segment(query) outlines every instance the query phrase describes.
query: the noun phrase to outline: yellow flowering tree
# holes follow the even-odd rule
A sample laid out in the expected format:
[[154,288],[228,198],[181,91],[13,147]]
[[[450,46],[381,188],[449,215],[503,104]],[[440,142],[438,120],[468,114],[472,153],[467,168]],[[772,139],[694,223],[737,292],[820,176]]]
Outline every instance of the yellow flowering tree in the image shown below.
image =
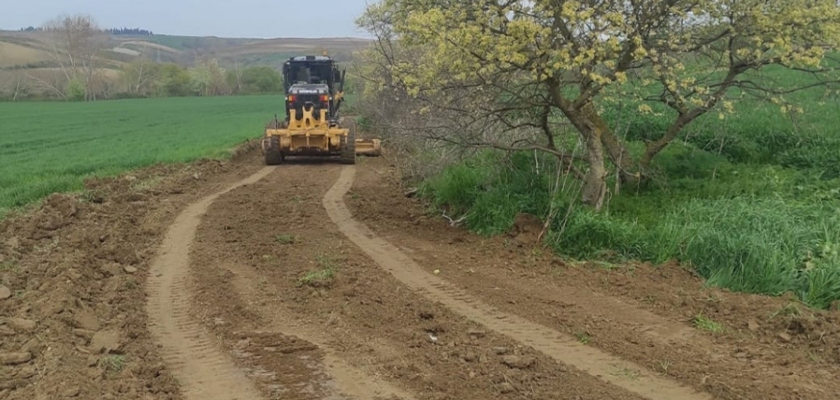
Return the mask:
[[[413,111],[426,115],[425,131],[435,138],[478,147],[487,146],[511,150],[541,150],[556,155],[573,171],[578,163],[586,169],[577,175],[583,180],[583,201],[598,209],[604,201],[608,171],[605,161],[611,160],[623,182],[636,183],[645,178],[650,162],[694,120],[713,110],[722,116],[735,110],[727,94],[737,87],[742,94],[760,94],[781,102],[785,91],[763,83],[749,74],[772,65],[812,74],[832,73],[824,64],[825,54],[840,42],[840,8],[835,0],[384,0],[369,7],[358,23],[377,36],[376,46],[368,53],[368,91],[395,90],[411,98]],[[664,104],[673,118],[665,131],[652,133],[642,155],[634,158],[603,117],[604,109],[619,99],[635,101],[641,113],[653,111],[648,102]],[[570,153],[560,136],[569,126],[578,136],[584,150],[580,154]]]

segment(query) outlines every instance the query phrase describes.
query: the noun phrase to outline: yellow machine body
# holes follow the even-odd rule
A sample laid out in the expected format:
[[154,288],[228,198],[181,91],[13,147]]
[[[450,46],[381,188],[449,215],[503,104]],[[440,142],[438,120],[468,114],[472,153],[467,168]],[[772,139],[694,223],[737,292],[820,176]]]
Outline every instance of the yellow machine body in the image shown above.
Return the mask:
[[[320,118],[315,118],[312,109],[304,109],[302,115],[298,116],[296,110],[291,109],[288,127],[276,126],[267,128],[265,133],[266,139],[275,136],[279,138],[279,150],[286,155],[322,155],[327,156],[340,154],[342,148],[346,145],[349,134],[349,129],[345,129],[335,126],[330,126],[326,110],[320,110]],[[265,151],[270,142],[264,139],[263,146]]]
[[355,151],[357,155],[360,155],[377,157],[381,155],[381,143],[380,139],[356,139],[356,146]]

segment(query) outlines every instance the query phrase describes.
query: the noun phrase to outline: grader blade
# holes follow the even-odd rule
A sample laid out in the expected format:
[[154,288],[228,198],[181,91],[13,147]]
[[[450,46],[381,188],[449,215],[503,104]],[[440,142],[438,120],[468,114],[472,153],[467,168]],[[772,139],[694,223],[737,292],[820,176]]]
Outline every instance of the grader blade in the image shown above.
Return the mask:
[[356,139],[355,151],[357,155],[376,157],[381,156],[381,141],[378,139]]

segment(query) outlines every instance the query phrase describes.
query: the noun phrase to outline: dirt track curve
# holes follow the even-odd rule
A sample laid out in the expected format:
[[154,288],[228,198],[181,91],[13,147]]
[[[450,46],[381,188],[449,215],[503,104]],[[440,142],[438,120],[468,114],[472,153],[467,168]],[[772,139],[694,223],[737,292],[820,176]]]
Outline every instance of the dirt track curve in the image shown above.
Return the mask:
[[[422,270],[420,266],[394,246],[380,238],[365,226],[355,221],[343,201],[343,197],[352,187],[355,174],[355,167],[344,168],[336,183],[324,197],[324,205],[331,219],[345,235],[386,270],[409,287],[419,291],[429,298],[442,303],[456,312],[470,319],[523,344],[530,346],[562,363],[576,367],[607,382],[653,400],[690,400],[711,399],[712,397],[668,379],[664,379],[640,366],[581,344],[575,339],[551,329],[501,311],[490,306],[443,280]],[[632,380],[611,374],[617,367],[633,371],[637,378]]]
[[[520,258],[497,241],[473,238],[448,227],[442,234],[436,222],[418,216],[389,179],[387,160],[366,160],[361,165],[344,167],[329,163],[306,162],[265,169],[188,207],[174,220],[151,267],[147,286],[150,329],[163,357],[180,383],[182,393],[187,400],[314,399],[386,399],[473,400],[495,398],[600,400],[789,399],[828,399],[838,386],[830,377],[838,368],[833,347],[785,336],[786,344],[767,340],[751,321],[749,336],[738,332],[713,337],[696,330],[684,319],[685,310],[665,307],[666,298],[654,309],[635,304],[626,292],[636,290],[646,299],[661,295],[674,297],[675,304],[690,304],[687,297],[711,296],[688,275],[674,275],[668,270],[638,273],[639,287],[598,272],[563,270],[576,275],[574,282],[534,271],[535,257]],[[672,277],[664,287],[645,281],[659,275]],[[720,313],[740,320],[738,307]],[[430,273],[434,269],[444,269],[440,276]]]
[[[432,300],[439,301],[457,313],[525,345],[531,346],[562,363],[579,368],[610,383],[653,400],[707,399],[711,397],[654,374],[635,364],[582,345],[573,338],[486,305],[446,282],[425,272],[399,249],[379,238],[365,226],[355,221],[342,198],[351,189],[356,171],[354,167],[344,167],[333,187],[323,197],[323,204],[329,216],[342,232],[377,263],[401,282]],[[237,188],[255,183],[274,171],[268,167],[222,191],[206,197],[183,211],[173,223],[166,237],[159,256],[152,264],[147,288],[149,295],[148,309],[153,336],[162,346],[164,359],[173,366],[174,372],[183,384],[184,393],[188,399],[204,400],[223,399],[260,399],[259,393],[242,370],[217,349],[213,340],[190,313],[190,299],[188,279],[189,267],[189,250],[202,216],[218,197]],[[618,367],[628,369],[638,375],[638,379],[630,380],[610,374]]]

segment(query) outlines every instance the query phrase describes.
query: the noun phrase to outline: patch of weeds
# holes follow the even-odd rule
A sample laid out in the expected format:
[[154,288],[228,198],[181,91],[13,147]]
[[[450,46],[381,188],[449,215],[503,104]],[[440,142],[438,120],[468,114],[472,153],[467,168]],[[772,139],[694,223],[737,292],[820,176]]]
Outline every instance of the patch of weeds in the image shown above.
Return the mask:
[[111,355],[100,360],[99,363],[100,368],[101,368],[107,372],[114,373],[119,373],[124,369],[126,361],[125,356],[121,355]]
[[587,332],[583,331],[575,331],[574,334],[579,343],[586,345],[590,343],[591,341],[591,337]]
[[54,237],[50,242],[45,245],[41,246],[35,246],[35,248],[36,252],[41,253],[48,253],[53,250],[59,247],[60,241],[59,237]]
[[155,176],[148,179],[143,180],[135,181],[131,185],[132,189],[136,191],[147,191],[152,189],[159,185],[162,181],[163,177],[159,176]]
[[136,280],[132,279],[129,279],[125,281],[124,280],[123,287],[128,290],[132,290],[138,287],[138,284]]
[[723,326],[719,323],[705,316],[701,313],[694,317],[692,321],[697,328],[708,332],[715,333],[722,333],[724,330]]
[[319,269],[309,272],[299,279],[298,286],[325,287],[329,286],[332,282],[340,266],[339,261],[331,257],[322,254],[315,257]]
[[623,377],[629,380],[634,380],[641,376],[639,372],[628,367],[617,367],[613,374],[615,376]]
[[802,311],[798,304],[794,302],[791,302],[786,305],[770,315],[769,320],[772,320],[780,316],[785,318],[789,320],[795,320],[802,317]]
[[275,236],[275,241],[279,243],[284,245],[288,245],[296,243],[298,238],[294,235],[286,234],[279,234]]
[[590,262],[590,266],[593,267],[604,270],[609,271],[617,270],[621,268],[621,264],[615,264],[610,262],[604,261],[596,260]]
[[87,203],[100,204],[104,202],[105,198],[104,194],[97,190],[84,190],[79,193],[78,199],[82,202]]
[[19,266],[17,262],[13,260],[9,260],[11,261],[6,261],[0,262],[0,272],[10,272],[14,273],[18,272],[19,268]]
[[722,302],[722,298],[716,293],[712,292],[711,293],[707,293],[706,297],[704,300],[709,303],[714,304],[719,304]]
[[671,361],[658,361],[657,364],[657,369],[664,375],[668,375],[670,366],[672,365]]

